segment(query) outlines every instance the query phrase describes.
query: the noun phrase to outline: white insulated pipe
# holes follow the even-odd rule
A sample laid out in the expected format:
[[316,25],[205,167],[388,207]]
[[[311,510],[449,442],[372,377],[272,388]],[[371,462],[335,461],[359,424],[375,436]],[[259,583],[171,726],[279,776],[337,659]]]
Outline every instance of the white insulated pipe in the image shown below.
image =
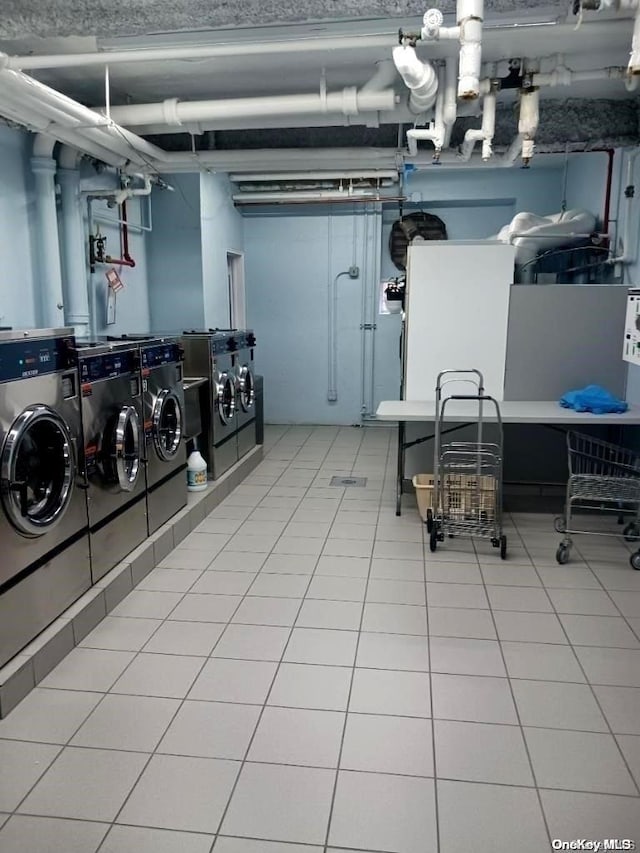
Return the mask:
[[521,93],[518,129],[518,133],[522,140],[522,159],[524,165],[528,165],[534,153],[534,142],[539,123],[539,89],[533,89],[533,90]]
[[239,56],[268,56],[293,55],[315,51],[321,52],[342,50],[351,52],[365,50],[387,48],[397,43],[397,33],[335,37],[299,37],[289,40],[239,43],[235,42],[191,46],[152,48],[46,55],[8,56],[0,52],[0,64],[12,69],[23,70],[100,66],[147,62],[168,62],[178,60],[195,60],[235,58]]
[[140,166],[149,165],[149,159],[158,160],[164,157],[165,152],[156,146],[116,125],[68,97],[22,73],[5,68],[0,70],[0,86],[15,104],[24,103],[30,113],[40,115],[47,120],[47,132],[52,136],[73,145],[79,149],[92,153],[85,143],[98,146],[116,155],[135,162]]
[[501,158],[501,164],[506,167],[512,167],[522,151],[523,143],[523,136],[519,133],[514,139],[510,146]]
[[59,248],[55,185],[55,176],[58,165],[52,155],[57,139],[39,133],[34,139],[33,152],[30,163],[35,185],[35,193],[36,231],[35,246],[40,299],[39,324],[48,328],[57,328],[64,325],[62,286],[62,275]]
[[408,105],[411,112],[418,115],[431,109],[436,99],[438,88],[438,78],[434,67],[429,63],[422,62],[418,57],[414,48],[408,45],[397,45],[393,51],[393,60],[395,65],[410,93]]
[[458,82],[458,97],[462,100],[474,100],[480,96],[480,80],[482,53],[482,29],[484,17],[484,5],[483,0],[457,0],[457,23],[460,29],[459,73]]
[[443,148],[449,148],[453,128],[457,118],[457,58],[451,57],[447,57],[445,64],[445,81],[444,104],[444,113],[443,117],[445,129]]
[[482,125],[480,129],[468,129],[461,147],[460,156],[461,161],[465,162],[471,159],[476,142],[482,141],[482,159],[485,161],[489,160],[492,154],[492,144],[495,131],[496,107],[496,92],[491,92],[483,98],[483,112]]
[[428,128],[414,128],[407,131],[407,144],[410,156],[416,156],[418,152],[418,141],[423,140],[432,141],[435,150],[434,159],[437,163],[445,141],[445,136],[446,130],[444,122],[444,94],[443,77],[444,73],[441,68],[438,73],[438,87],[436,99],[435,114],[434,121],[431,122]]
[[79,163],[81,156],[80,152],[67,146],[62,146],[59,158],[58,181],[61,191],[61,242],[62,264],[64,275],[63,283],[65,324],[74,328],[76,337],[85,337],[91,334],[87,278],[86,257]]
[[531,80],[534,87],[542,87],[570,86],[575,83],[588,82],[603,80],[623,80],[626,76],[625,68],[619,67],[613,67],[580,71],[573,71],[559,64],[553,71],[543,73],[537,72],[533,74]]
[[393,89],[367,91],[359,90],[355,87],[346,87],[341,92],[215,100],[189,102],[171,98],[162,102],[111,107],[110,114],[114,122],[127,126],[148,125],[159,123],[178,127],[186,123],[231,118],[301,115],[321,113],[334,113],[346,115],[357,115],[361,112],[391,110],[396,106],[396,96]]
[[361,87],[360,92],[379,92],[393,85],[397,76],[397,71],[393,61],[389,59],[379,60],[376,64],[376,70],[373,76]]

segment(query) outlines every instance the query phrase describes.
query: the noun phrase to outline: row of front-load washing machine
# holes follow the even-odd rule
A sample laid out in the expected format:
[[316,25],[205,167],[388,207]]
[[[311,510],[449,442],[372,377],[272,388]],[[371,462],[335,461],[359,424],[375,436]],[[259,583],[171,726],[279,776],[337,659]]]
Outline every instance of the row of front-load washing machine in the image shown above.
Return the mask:
[[[70,329],[0,332],[0,667],[13,656],[107,572],[186,504],[186,454],[183,381],[185,369],[193,373],[193,356],[185,363],[185,350],[179,337],[131,336],[116,340],[76,341]],[[224,407],[229,389],[217,371],[210,386],[206,456],[215,461],[215,442],[221,439],[213,424],[231,418],[237,426],[235,397],[243,396],[240,372],[235,373],[236,390],[233,405]],[[253,375],[249,365],[245,385],[253,406]],[[215,335],[208,334],[209,350],[213,352]],[[238,459],[238,441],[236,437],[233,463]]]

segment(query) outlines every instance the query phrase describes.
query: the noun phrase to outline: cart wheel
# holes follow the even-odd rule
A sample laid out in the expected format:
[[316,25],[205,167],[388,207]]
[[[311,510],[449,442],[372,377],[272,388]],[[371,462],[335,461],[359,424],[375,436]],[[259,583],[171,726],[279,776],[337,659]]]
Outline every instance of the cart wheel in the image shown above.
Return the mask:
[[505,560],[507,556],[507,538],[504,534],[500,538],[500,556],[502,560]]
[[435,552],[437,547],[438,537],[438,533],[434,525],[430,533],[430,537],[429,541],[430,551]]
[[556,559],[559,564],[563,565],[569,562],[570,554],[570,548],[562,543],[558,548],[556,552]]
[[631,522],[627,524],[623,530],[623,535],[624,539],[628,542],[634,542],[640,540],[640,529],[635,522]]
[[633,569],[640,570],[640,552],[635,552],[637,553],[632,554],[630,558],[630,563]]
[[431,534],[433,527],[433,513],[431,508],[428,508],[426,516],[426,523],[427,531]]
[[566,521],[564,517],[561,516],[554,519],[554,529],[560,533],[564,533],[566,529]]

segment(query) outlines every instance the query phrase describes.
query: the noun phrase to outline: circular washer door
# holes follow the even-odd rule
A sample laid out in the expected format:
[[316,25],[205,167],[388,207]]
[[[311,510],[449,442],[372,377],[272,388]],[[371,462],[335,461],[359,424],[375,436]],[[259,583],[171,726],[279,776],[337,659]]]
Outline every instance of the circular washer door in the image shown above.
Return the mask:
[[114,417],[105,431],[102,458],[105,478],[108,482],[117,483],[121,491],[132,492],[136,486],[141,467],[140,448],[140,423],[138,415],[134,407],[125,404]]
[[152,424],[154,443],[157,453],[162,460],[169,461],[175,458],[180,448],[183,434],[183,416],[182,407],[179,399],[175,393],[169,390],[162,390],[157,397],[153,412]]
[[3,507],[10,522],[21,534],[32,537],[43,536],[61,521],[71,501],[76,470],[72,440],[67,425],[60,415],[47,406],[38,404],[28,407],[13,423],[6,436],[0,462],[0,491]]
[[253,408],[255,400],[255,391],[254,380],[252,372],[248,366],[244,365],[240,370],[238,376],[238,385],[240,405],[243,411],[247,413]]
[[229,425],[234,416],[236,404],[234,383],[231,377],[226,373],[221,373],[218,378],[216,384],[217,404],[218,414],[221,421],[224,425]]

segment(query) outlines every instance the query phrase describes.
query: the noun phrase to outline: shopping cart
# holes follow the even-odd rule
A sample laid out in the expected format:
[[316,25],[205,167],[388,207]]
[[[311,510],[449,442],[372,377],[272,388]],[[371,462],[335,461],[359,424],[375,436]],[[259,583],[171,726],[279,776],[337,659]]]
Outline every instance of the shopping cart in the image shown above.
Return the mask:
[[[585,534],[612,536],[617,534],[607,530],[575,528],[573,524],[573,512],[578,509],[621,515],[632,513],[633,519],[622,530],[625,541],[632,542],[640,540],[640,455],[633,451],[570,430],[567,435],[569,477],[567,488],[564,516],[556,520],[555,528],[565,535],[556,552],[557,563],[565,564],[569,561],[573,534]],[[640,571],[640,550],[630,556],[631,567]]]
[[[427,528],[430,535],[429,543],[431,552],[436,552],[438,542],[444,541],[445,537],[459,535],[489,539],[494,547],[500,548],[500,557],[505,560],[507,553],[507,540],[502,528],[502,457],[503,433],[500,409],[496,399],[485,394],[483,376],[479,370],[444,370],[437,376],[435,411],[434,462],[434,496],[433,509],[427,512]],[[456,442],[441,444],[446,406],[453,401],[469,401],[478,403],[477,428],[477,440],[473,442]],[[494,443],[485,441],[483,433],[485,408],[487,404],[495,411],[499,439]],[[476,391],[474,395],[451,395],[443,398],[443,385],[459,381],[472,383]]]

